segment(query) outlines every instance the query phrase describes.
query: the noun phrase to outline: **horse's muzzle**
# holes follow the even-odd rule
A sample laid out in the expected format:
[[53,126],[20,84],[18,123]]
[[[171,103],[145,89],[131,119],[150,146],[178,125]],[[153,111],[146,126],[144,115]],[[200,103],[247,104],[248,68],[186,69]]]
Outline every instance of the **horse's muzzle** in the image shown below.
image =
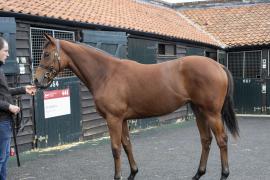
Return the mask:
[[41,89],[45,89],[49,87],[52,81],[49,82],[45,84],[40,83],[36,77],[34,80],[34,83],[36,87]]

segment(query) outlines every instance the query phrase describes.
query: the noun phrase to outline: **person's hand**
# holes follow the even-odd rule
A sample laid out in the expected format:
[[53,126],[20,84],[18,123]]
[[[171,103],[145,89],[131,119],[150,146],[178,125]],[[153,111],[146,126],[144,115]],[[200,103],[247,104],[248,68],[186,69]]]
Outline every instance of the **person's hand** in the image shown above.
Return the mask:
[[30,85],[26,85],[28,86],[25,86],[26,93],[27,93],[31,95],[35,95],[36,93],[36,86]]
[[9,111],[16,115],[16,114],[20,112],[20,107],[10,104],[9,107]]

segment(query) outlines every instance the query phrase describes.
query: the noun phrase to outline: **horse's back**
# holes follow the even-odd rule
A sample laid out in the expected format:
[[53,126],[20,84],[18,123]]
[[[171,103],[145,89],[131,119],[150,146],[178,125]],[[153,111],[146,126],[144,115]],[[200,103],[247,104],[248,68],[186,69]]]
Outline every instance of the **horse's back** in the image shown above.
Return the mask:
[[197,69],[201,70],[203,68],[213,68],[215,69],[211,69],[211,72],[216,70],[219,71],[220,71],[220,67],[221,69],[223,65],[222,65],[210,58],[202,56],[186,56],[179,59],[181,62],[182,66],[188,66],[194,68],[192,69]]

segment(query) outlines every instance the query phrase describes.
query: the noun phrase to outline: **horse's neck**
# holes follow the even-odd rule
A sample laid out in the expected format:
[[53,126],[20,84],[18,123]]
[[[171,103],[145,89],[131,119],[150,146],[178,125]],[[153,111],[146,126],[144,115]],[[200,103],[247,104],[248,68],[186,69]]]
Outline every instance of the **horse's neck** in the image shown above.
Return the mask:
[[67,48],[66,52],[70,58],[71,62],[69,64],[69,68],[80,78],[93,94],[95,93],[95,90],[99,88],[106,78],[107,79],[110,74],[114,68],[116,62],[116,58],[113,57],[104,53],[98,51],[98,50],[81,45],[74,44],[74,48]]

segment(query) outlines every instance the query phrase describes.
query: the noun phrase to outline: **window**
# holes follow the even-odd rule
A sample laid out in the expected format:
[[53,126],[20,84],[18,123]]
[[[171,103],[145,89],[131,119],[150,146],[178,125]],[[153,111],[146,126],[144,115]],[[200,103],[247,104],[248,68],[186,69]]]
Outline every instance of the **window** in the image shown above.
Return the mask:
[[176,54],[176,45],[168,44],[158,44],[158,54],[160,55],[164,55],[175,56]]
[[260,78],[261,76],[261,51],[253,51],[251,52],[245,52],[245,77],[248,78]]
[[224,51],[218,50],[217,53],[217,59],[220,64],[222,64],[227,67],[228,66],[227,63],[226,52]]
[[216,61],[217,61],[217,52],[208,52],[207,50],[206,55],[206,57],[208,57]]
[[234,53],[228,53],[228,67],[231,72],[233,76],[233,77],[238,78],[243,78],[243,59],[244,55],[243,52],[236,52]]
[[246,52],[232,52],[228,53],[228,67],[234,77],[239,78],[260,78],[261,76],[261,63],[262,55],[261,51],[248,51]]

